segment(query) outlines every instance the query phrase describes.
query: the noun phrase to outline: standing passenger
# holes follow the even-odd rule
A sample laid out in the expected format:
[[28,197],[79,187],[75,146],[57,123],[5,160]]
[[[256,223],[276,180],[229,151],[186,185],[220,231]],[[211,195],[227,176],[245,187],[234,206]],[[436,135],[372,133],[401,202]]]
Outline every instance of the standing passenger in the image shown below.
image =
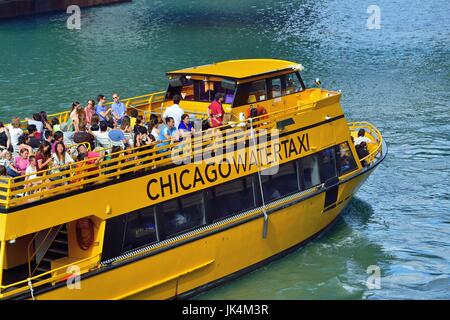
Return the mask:
[[165,111],[162,117],[165,122],[169,116],[170,117],[174,119],[174,122],[175,128],[179,128],[178,127],[181,121],[181,117],[184,113],[183,109],[179,106],[180,100],[181,102],[181,97],[178,95],[174,95],[173,100],[173,105],[168,107]]
[[214,100],[208,107],[207,111],[211,122],[211,127],[218,127],[222,125],[223,124],[224,112],[222,105],[224,98],[223,94],[219,93],[216,93]]

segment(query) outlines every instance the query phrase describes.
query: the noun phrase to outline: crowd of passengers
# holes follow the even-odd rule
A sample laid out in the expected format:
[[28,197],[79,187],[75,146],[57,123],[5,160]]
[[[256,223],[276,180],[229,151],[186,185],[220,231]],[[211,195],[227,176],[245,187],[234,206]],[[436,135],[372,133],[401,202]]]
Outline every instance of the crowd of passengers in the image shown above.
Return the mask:
[[[10,125],[6,126],[0,121],[0,178],[14,178],[31,180],[41,175],[45,172],[51,174],[66,170],[68,166],[79,163],[86,164],[98,163],[104,159],[108,159],[113,155],[135,147],[156,146],[160,152],[165,152],[160,147],[167,145],[172,141],[180,141],[185,136],[196,132],[189,117],[179,105],[181,98],[178,94],[173,97],[173,105],[167,107],[161,118],[152,114],[147,124],[135,108],[131,108],[128,113],[124,103],[120,101],[119,95],[113,93],[111,106],[106,106],[106,97],[102,95],[97,96],[97,103],[92,100],[88,100],[85,108],[78,102],[73,103],[68,120],[64,123],[59,123],[58,118],[48,119],[45,111],[34,114],[31,119],[25,118],[27,125],[25,132],[21,127],[21,122],[19,118],[13,118]],[[207,108],[209,127],[217,127],[222,125],[224,113],[222,105],[224,98],[223,94],[217,93],[213,102]]]

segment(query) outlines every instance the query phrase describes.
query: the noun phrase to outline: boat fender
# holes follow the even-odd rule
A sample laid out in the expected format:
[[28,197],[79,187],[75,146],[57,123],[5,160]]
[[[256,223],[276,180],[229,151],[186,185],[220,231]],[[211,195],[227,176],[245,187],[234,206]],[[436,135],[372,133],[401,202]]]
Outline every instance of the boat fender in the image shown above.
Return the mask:
[[88,250],[92,245],[94,241],[94,225],[91,219],[87,218],[82,218],[77,221],[76,226],[76,234],[77,240],[79,247],[83,250]]

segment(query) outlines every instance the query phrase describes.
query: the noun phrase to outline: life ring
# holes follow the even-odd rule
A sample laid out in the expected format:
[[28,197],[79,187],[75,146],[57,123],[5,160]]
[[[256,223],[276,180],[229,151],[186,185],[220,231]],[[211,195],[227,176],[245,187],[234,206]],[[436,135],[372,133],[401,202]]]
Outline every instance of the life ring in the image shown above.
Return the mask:
[[82,218],[77,221],[76,226],[76,234],[77,240],[79,247],[83,250],[88,250],[92,245],[94,241],[94,224],[91,219],[87,218]]

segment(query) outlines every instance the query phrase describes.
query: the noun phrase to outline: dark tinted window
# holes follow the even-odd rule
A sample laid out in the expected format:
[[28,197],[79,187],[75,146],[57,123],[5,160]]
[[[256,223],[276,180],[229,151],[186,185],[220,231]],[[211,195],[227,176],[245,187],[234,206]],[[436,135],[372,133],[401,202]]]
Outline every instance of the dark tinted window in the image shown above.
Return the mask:
[[208,222],[213,222],[255,207],[255,201],[252,181],[252,177],[246,177],[244,178],[228,182],[212,188],[207,191],[207,210]]
[[122,215],[114,218],[107,219],[106,224],[105,234],[103,243],[102,256],[102,261],[107,260],[118,256],[122,254],[123,242],[126,224],[126,215]]
[[159,230],[160,231],[161,239],[166,238],[170,236],[205,224],[204,213],[203,197],[201,192],[199,192],[194,194],[168,201],[157,205],[156,209],[158,215],[157,217]]
[[329,179],[337,176],[336,167],[335,149],[336,148],[332,147],[319,152],[319,161],[321,182],[323,183],[327,181]]
[[337,164],[339,176],[340,176],[355,170],[357,166],[347,142],[344,142],[337,146],[336,147],[337,160]]
[[233,107],[235,107],[250,104],[268,99],[266,89],[266,80],[264,79],[262,80],[254,81],[250,83],[239,84],[237,88],[236,95],[234,101]]
[[286,94],[290,94],[298,92],[302,90],[302,85],[300,81],[300,77],[296,74],[298,73],[292,73],[287,75],[286,76]]
[[157,235],[154,211],[154,207],[150,207],[141,209],[126,215],[126,230],[124,240],[124,244],[123,251],[125,252],[157,241]]
[[302,172],[302,177],[303,189],[307,189],[320,184],[319,163],[317,153],[312,155],[308,156],[299,160],[299,164]]
[[278,172],[273,174],[265,175],[270,171],[263,171],[261,175],[262,183],[263,183],[264,199],[267,202],[292,193],[298,191],[299,189],[297,170],[295,162],[291,162],[278,166]]

